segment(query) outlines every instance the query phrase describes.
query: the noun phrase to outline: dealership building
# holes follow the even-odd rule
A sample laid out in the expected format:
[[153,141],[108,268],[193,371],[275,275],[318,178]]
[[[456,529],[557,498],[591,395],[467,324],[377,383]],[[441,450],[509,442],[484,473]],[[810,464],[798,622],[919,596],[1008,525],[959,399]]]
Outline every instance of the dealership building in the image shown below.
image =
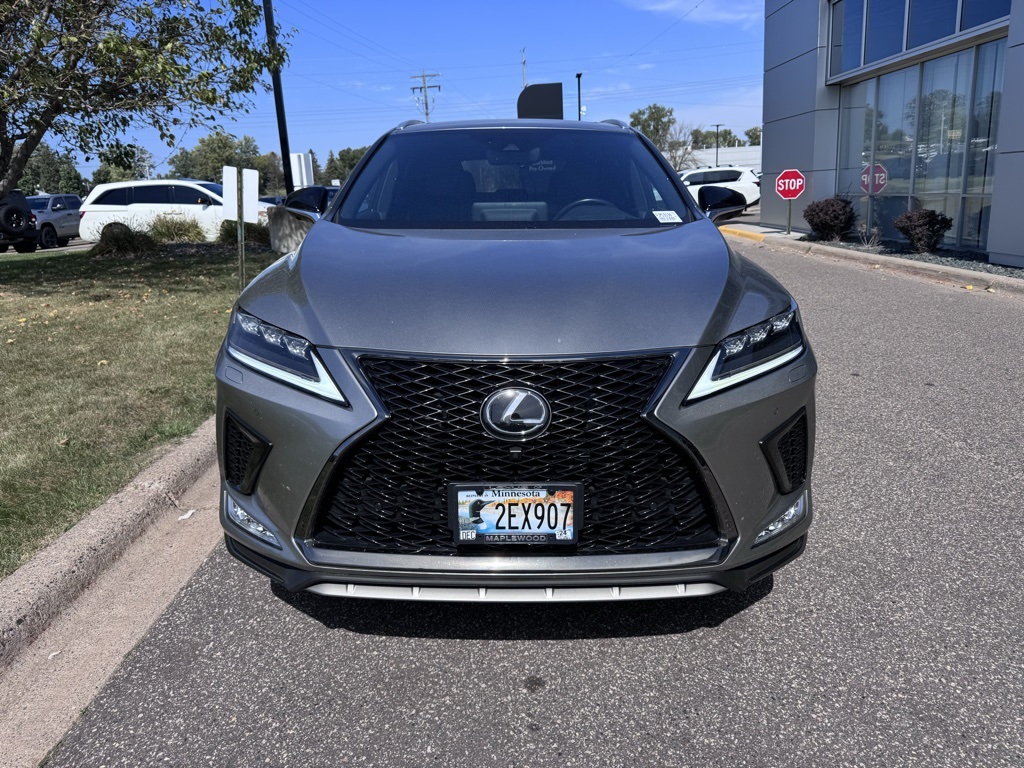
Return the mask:
[[861,224],[885,237],[898,238],[892,220],[907,209],[930,208],[947,214],[954,222],[945,242],[948,246],[987,251],[991,262],[1024,267],[1024,218],[1019,197],[1024,180],[1024,0],[766,0],[763,151],[762,222],[784,227],[788,204],[774,193],[774,180],[781,171],[795,167],[807,176],[806,192],[793,204],[794,227],[805,226],[800,214],[807,203],[839,194],[853,202]]

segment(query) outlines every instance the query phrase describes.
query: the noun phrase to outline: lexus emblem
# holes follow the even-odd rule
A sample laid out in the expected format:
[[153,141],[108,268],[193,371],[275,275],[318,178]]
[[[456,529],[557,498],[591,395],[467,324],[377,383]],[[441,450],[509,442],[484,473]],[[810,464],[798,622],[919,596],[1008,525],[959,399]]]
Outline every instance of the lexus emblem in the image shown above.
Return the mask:
[[550,406],[544,397],[534,390],[522,388],[506,388],[494,392],[484,401],[481,411],[481,423],[490,434],[503,440],[520,441],[539,436],[546,430],[550,423],[551,417]]

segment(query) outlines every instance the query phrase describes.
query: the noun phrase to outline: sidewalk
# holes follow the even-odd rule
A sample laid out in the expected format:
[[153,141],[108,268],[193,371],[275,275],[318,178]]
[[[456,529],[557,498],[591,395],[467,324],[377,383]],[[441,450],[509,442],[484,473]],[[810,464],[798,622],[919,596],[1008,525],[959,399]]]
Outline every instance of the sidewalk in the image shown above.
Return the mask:
[[955,284],[965,289],[1014,294],[1024,296],[1024,270],[1021,270],[1021,278],[1008,277],[974,270],[964,269],[910,259],[871,253],[854,249],[801,240],[804,234],[795,231],[787,235],[783,229],[762,224],[753,216],[749,214],[719,227],[722,234],[734,238],[744,239],[768,245],[787,248],[805,254],[814,254],[883,267],[904,273]]

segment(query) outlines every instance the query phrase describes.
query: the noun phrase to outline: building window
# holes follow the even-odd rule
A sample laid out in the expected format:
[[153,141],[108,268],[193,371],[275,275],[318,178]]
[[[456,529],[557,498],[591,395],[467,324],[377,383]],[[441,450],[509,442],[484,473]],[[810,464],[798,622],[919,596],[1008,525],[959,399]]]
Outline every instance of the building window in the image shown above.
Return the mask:
[[899,238],[891,225],[894,217],[905,210],[927,208],[943,212],[955,221],[946,243],[981,249],[986,245],[1006,47],[1006,40],[999,40],[842,88],[840,115],[840,147],[837,192],[851,199],[863,218],[885,238]]
[[867,13],[867,25],[865,51],[865,63],[870,63],[897,54],[903,50],[904,17],[906,9],[905,0],[868,0]]
[[958,0],[910,0],[910,8],[908,42],[907,48],[914,48],[954,34],[956,31]]
[[963,0],[963,12],[962,29],[966,30],[1009,15],[1012,0]]
[[967,31],[979,26],[1005,18],[1009,15],[1012,0],[831,0],[830,75],[834,77],[912,49],[954,36],[957,32],[957,19],[960,18],[960,31]]
[[858,68],[862,64],[864,0],[840,0],[832,5],[832,43],[831,74],[836,74]]

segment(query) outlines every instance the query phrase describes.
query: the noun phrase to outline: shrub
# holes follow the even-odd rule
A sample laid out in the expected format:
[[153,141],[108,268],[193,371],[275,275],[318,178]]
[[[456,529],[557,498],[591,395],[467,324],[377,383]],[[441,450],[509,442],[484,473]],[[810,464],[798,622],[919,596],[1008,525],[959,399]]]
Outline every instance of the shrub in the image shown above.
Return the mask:
[[[259,224],[245,223],[245,240],[247,244],[265,246],[270,247],[270,230],[267,224]],[[222,222],[217,241],[222,244],[228,245],[237,243],[237,222],[226,220]]]
[[839,197],[833,197],[810,203],[805,209],[803,215],[817,238],[824,240],[836,240],[840,239],[853,228],[856,218],[856,214],[850,201]]
[[116,258],[133,257],[141,255],[150,255],[159,250],[159,244],[147,233],[121,223],[107,224],[103,229],[99,240],[89,252],[93,256]]
[[929,209],[920,209],[906,212],[893,219],[893,227],[906,238],[914,251],[920,253],[930,253],[936,250],[945,234],[952,228],[953,222],[951,218],[945,215]]
[[199,222],[192,218],[186,217],[177,217],[161,215],[155,218],[149,228],[149,235],[159,243],[190,243],[205,242],[207,238]]

